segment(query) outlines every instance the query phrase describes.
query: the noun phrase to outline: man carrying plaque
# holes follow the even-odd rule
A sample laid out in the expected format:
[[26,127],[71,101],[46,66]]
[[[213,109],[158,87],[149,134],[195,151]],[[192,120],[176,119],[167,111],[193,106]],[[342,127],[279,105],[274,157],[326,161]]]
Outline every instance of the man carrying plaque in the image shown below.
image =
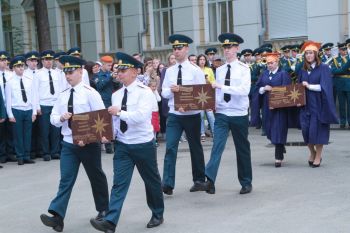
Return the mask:
[[156,227],[163,223],[164,201],[161,186],[161,180],[157,166],[156,149],[151,121],[152,113],[152,106],[154,101],[154,95],[151,89],[136,80],[137,76],[138,68],[142,68],[143,64],[131,56],[124,53],[119,52],[115,54],[118,61],[118,78],[125,85],[112,95],[112,106],[108,108],[109,113],[113,116],[116,139],[115,152],[113,161],[114,177],[110,201],[109,210],[105,217],[99,220],[95,219],[90,220],[93,227],[97,230],[110,233],[114,232],[120,216],[122,207],[132,178],[134,167],[136,166],[145,184],[147,203],[152,212],[151,220],[147,223],[147,228],[151,228]]
[[192,39],[184,35],[174,34],[169,37],[169,40],[173,48],[173,53],[175,56],[176,64],[167,69],[162,87],[162,96],[168,99],[169,112],[167,121],[166,136],[166,152],[164,160],[163,183],[163,192],[168,195],[172,195],[175,184],[175,168],[179,141],[183,131],[185,131],[188,141],[190,149],[192,168],[192,173],[194,185],[191,187],[190,192],[201,191],[205,191],[205,167],[203,149],[201,144],[200,133],[201,122],[200,111],[186,111],[182,108],[175,110],[174,97],[174,93],[179,91],[181,85],[187,85],[204,84],[206,83],[204,74],[199,67],[190,63],[187,58],[188,56],[189,49],[188,45],[193,42]]
[[39,217],[45,226],[52,227],[55,231],[62,232],[64,225],[63,219],[65,218],[67,208],[71,193],[77,177],[80,165],[82,163],[90,181],[92,189],[96,210],[99,212],[96,218],[102,218],[108,209],[109,198],[108,194],[107,179],[102,169],[101,160],[101,153],[100,142],[86,144],[82,141],[79,141],[79,145],[74,145],[73,142],[71,126],[71,119],[73,112],[75,114],[100,110],[105,108],[100,94],[95,90],[82,82],[82,66],[84,62],[82,59],[75,57],[66,55],[59,58],[60,63],[64,64],[63,72],[65,72],[67,81],[71,86],[59,94],[58,98],[53,107],[50,119],[51,123],[57,127],[62,127],[61,131],[63,138],[60,165],[60,169],[61,177],[58,192],[56,196],[52,201],[47,211],[53,216],[43,214]]
[[267,70],[263,72],[258,81],[256,85],[259,91],[260,97],[263,98],[262,106],[267,137],[275,147],[275,167],[281,167],[281,164],[284,158],[284,153],[286,153],[285,146],[287,138],[288,128],[288,108],[281,108],[271,109],[269,106],[269,93],[272,89],[273,86],[285,86],[291,84],[291,79],[288,73],[279,67],[279,53],[267,53],[263,55],[266,57]]
[[239,44],[243,43],[243,39],[238,35],[230,33],[220,34],[218,38],[221,43],[226,60],[225,64],[216,69],[216,83],[212,84],[216,92],[216,110],[214,128],[214,139],[210,159],[206,166],[205,173],[207,180],[207,193],[211,194],[215,194],[215,182],[222,154],[225,147],[229,132],[231,131],[236,150],[238,177],[241,186],[240,195],[252,192],[252,176],[251,157],[250,144],[248,140],[248,129],[249,121],[248,119],[249,95],[251,83],[251,73],[248,65],[243,63],[238,60],[237,55],[239,48]]

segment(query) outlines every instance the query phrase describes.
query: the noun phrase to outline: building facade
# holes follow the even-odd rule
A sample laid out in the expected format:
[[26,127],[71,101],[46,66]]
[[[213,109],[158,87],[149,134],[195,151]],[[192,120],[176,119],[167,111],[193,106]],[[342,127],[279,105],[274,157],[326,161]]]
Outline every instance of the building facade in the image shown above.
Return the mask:
[[[191,52],[197,54],[201,53],[209,46],[218,47],[217,36],[223,32],[233,32],[242,36],[246,42],[240,48],[255,48],[263,43],[271,42],[276,49],[285,44],[299,43],[306,39],[310,39],[322,42],[342,42],[348,38],[349,33],[350,7],[349,0],[337,0],[333,1],[321,0],[51,0],[47,1],[52,49],[65,51],[74,46],[80,46],[85,59],[90,60],[96,60],[101,54],[112,54],[118,51],[133,53],[139,52],[147,56],[159,57],[165,62],[167,54],[172,50],[167,41],[169,35],[175,33],[185,34],[193,38],[194,42],[191,46]],[[33,0],[0,0],[1,7],[0,18],[0,49],[5,49],[14,54],[18,54],[37,49],[38,47]]]

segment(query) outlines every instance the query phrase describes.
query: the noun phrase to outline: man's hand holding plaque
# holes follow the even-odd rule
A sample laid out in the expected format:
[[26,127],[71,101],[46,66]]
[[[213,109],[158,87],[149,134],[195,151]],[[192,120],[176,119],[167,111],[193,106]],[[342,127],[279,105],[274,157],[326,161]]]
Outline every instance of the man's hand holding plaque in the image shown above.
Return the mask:
[[73,143],[83,147],[87,144],[94,142],[100,142],[104,143],[108,142],[113,139],[112,118],[107,109],[95,111],[85,113],[75,114],[70,116],[67,114],[63,114],[60,119],[69,120],[71,117],[71,126],[73,139]]
[[178,86],[178,92],[176,87],[170,89],[174,92],[174,96],[175,108],[176,110],[181,112],[195,110],[200,110],[215,109],[215,90],[212,86],[212,84],[201,84],[199,85],[188,85]]

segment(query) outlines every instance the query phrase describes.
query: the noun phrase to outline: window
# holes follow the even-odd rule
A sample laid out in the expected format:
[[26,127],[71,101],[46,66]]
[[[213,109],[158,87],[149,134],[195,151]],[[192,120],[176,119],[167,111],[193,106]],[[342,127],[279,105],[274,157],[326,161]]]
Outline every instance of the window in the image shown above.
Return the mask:
[[282,1],[278,0],[267,0],[267,10],[268,30],[270,39],[274,39],[292,37],[307,36],[307,13],[306,9],[307,1],[305,0],[299,0],[297,5],[294,0],[286,0]]
[[27,18],[28,20],[29,37],[30,45],[29,43],[30,50],[37,50],[38,48],[38,43],[37,30],[35,18],[34,14],[28,14]]
[[208,0],[208,4],[209,26],[209,37],[210,41],[217,41],[217,36],[222,33],[227,32],[233,32],[233,0]]
[[122,36],[123,32],[122,27],[121,6],[121,2],[116,2],[118,3],[106,4],[107,10],[108,33],[106,45],[109,45],[109,49],[110,51],[114,51],[123,46],[122,41]]
[[4,40],[5,50],[12,54],[13,54],[14,49],[13,42],[13,37],[11,21],[11,18],[8,14],[7,16],[3,16],[2,21],[3,19],[3,28]]
[[173,26],[172,5],[172,0],[153,0],[153,10],[154,28],[154,32],[155,46],[162,46],[166,44],[168,44],[168,38],[172,33],[173,35]]
[[69,40],[67,42],[67,47],[71,47],[76,46],[81,47],[81,42],[80,23],[80,14],[78,9],[74,9],[66,11],[67,15],[68,27],[68,36]]

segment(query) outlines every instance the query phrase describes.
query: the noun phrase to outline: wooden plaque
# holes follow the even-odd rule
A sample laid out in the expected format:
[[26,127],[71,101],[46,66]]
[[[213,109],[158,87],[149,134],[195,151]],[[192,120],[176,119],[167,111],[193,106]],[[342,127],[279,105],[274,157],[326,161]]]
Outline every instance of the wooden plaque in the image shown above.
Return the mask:
[[305,87],[300,84],[292,84],[294,85],[280,86],[272,87],[272,91],[269,94],[269,107],[272,108],[278,108],[291,107],[296,106],[300,104],[301,106],[305,105],[306,100],[305,97]]
[[83,141],[85,145],[86,144],[94,142],[100,142],[103,136],[108,140],[113,140],[112,117],[109,113],[107,109],[83,113],[77,114],[72,115],[71,127],[72,129],[73,143],[77,145],[79,141]]
[[174,98],[175,110],[179,110],[181,107],[186,111],[195,110],[199,110],[214,109],[215,107],[215,90],[216,89],[212,88],[211,84],[202,84],[198,85],[186,85],[180,86],[180,88],[179,92],[175,92],[174,94]]

